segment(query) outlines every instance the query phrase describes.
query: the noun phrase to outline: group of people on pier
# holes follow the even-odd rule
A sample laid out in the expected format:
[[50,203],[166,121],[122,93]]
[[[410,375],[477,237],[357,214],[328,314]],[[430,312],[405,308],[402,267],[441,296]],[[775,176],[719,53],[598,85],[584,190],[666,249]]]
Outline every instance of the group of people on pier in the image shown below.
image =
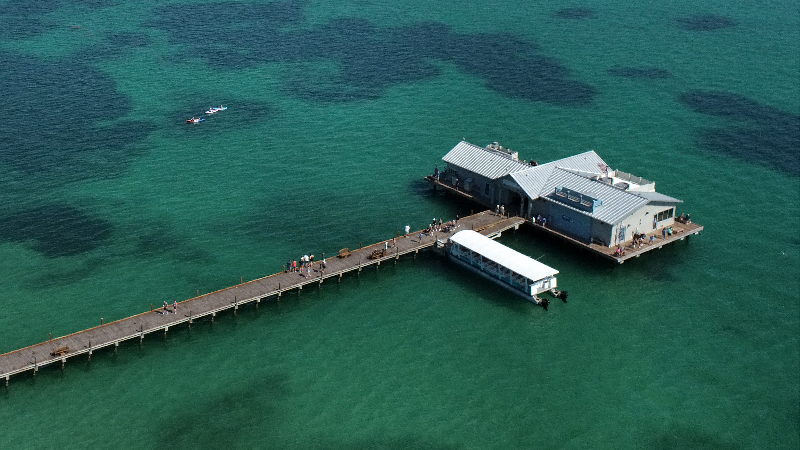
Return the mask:
[[458,226],[458,215],[457,218],[447,222],[441,222],[443,220],[434,218],[431,224],[426,229],[421,231],[419,237],[420,239],[424,235],[431,236],[435,232],[449,232]]
[[[314,259],[314,255],[304,255],[298,260],[294,260],[287,262],[286,267],[286,272],[298,272],[305,276],[311,272],[311,268],[313,264]],[[325,266],[325,260],[323,259],[321,266],[321,270],[324,270]]]
[[165,301],[164,300],[163,305],[162,314],[175,313],[177,313],[177,301],[173,301],[173,307],[171,312],[169,309],[169,304]]

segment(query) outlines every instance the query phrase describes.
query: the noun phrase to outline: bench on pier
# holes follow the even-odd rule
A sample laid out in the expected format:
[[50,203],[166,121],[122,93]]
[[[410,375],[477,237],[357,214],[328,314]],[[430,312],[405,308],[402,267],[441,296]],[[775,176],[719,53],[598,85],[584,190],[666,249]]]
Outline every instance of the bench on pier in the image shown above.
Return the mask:
[[385,256],[387,252],[386,249],[375,249],[368,258],[373,259],[377,259],[381,258]]
[[339,251],[338,256],[340,258],[345,258],[350,256],[351,254],[349,248],[344,248]]
[[63,346],[54,350],[51,354],[51,356],[57,357],[59,356],[63,356],[69,353],[69,347],[67,346]]

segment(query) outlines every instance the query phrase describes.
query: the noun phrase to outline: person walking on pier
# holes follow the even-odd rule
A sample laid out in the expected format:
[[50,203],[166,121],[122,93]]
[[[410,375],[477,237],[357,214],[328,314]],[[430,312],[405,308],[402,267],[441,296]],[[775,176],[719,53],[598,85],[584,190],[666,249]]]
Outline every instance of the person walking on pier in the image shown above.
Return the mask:
[[405,227],[405,234],[406,236],[409,235],[410,231],[410,227],[411,226],[407,225]]
[[173,303],[173,313],[177,313],[177,302],[176,299]]

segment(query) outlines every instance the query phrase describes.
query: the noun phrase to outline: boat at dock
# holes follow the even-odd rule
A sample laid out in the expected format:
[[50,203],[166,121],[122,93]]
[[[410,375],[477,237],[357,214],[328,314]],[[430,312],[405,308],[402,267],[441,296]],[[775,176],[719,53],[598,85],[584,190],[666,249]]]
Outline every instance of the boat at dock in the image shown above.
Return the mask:
[[545,291],[566,301],[566,292],[557,291],[557,270],[497,242],[477,232],[470,230],[464,230],[454,234],[449,240],[448,257],[457,264],[547,309],[548,300],[537,296]]

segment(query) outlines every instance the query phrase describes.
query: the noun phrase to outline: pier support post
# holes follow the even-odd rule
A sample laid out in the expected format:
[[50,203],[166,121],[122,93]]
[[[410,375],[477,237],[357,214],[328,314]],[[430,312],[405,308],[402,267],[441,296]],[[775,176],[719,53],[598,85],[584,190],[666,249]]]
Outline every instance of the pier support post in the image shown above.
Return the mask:
[[64,370],[66,358],[62,358],[61,361],[62,365],[61,363],[61,368],[62,372]]
[[337,282],[341,282],[342,277],[342,273],[339,273],[338,280]]
[[114,345],[114,353],[117,353],[119,342],[115,342]]
[[168,328],[170,327],[166,326],[164,328],[164,336],[166,339]]
[[8,387],[9,381],[10,376],[8,375],[6,375],[5,378],[5,386]]
[[217,313],[213,312],[211,314],[211,321],[213,324],[214,320],[216,314]]

